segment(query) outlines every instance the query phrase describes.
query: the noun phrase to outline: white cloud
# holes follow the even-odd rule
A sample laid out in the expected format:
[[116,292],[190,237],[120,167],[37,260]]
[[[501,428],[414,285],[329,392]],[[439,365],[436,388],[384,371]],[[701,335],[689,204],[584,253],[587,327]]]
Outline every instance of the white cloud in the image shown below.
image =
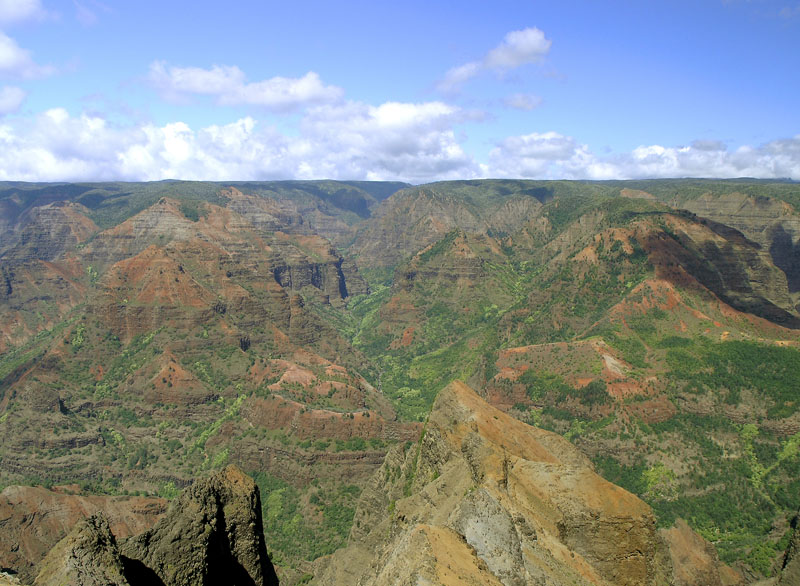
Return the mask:
[[261,127],[254,119],[247,117],[230,124],[194,129],[181,121],[162,126],[148,125],[116,127],[99,117],[86,115],[72,117],[63,109],[53,109],[27,120],[14,119],[0,126],[0,180],[52,181],[57,180],[155,180],[169,178],[205,180],[248,180],[302,178],[395,179],[426,181],[447,178],[465,178],[477,176],[478,167],[459,145],[452,126],[471,115],[441,102],[415,104],[390,102],[377,106],[350,102],[311,108],[301,122],[299,136],[287,136],[270,127]]
[[574,138],[554,132],[507,137],[491,151],[485,175],[508,177],[583,179],[615,179],[693,177],[711,177],[800,178],[800,136],[773,141],[759,147],[745,146],[730,151],[719,141],[700,140],[693,142],[691,146],[669,147],[658,145],[641,146],[626,154],[600,157],[592,153],[587,145],[578,143]]
[[526,135],[509,137],[500,142],[489,154],[489,164],[490,174],[503,177],[555,178],[553,172],[561,173],[565,168],[576,167],[586,160],[587,147],[579,144],[571,137],[554,132],[534,133]]
[[[246,116],[229,124],[194,128],[180,121],[159,126],[148,124],[117,126],[96,115],[73,116],[60,107],[30,117],[14,116],[0,122],[0,180],[56,181],[75,180],[156,180],[168,178],[204,180],[242,180],[331,178],[338,179],[402,180],[420,183],[444,179],[464,179],[482,176],[558,179],[610,179],[676,177],[721,177],[800,178],[800,135],[755,146],[729,149],[716,140],[697,140],[689,146],[644,145],[623,154],[600,156],[573,137],[553,131],[506,137],[492,149],[485,164],[479,165],[462,146],[455,129],[462,123],[475,117],[473,113],[439,101],[416,103],[388,102],[377,106],[353,101],[307,108],[291,135]],[[25,96],[15,88],[0,89],[0,110],[12,111]]]
[[160,90],[172,94],[193,94],[218,95],[244,84],[245,75],[237,66],[214,66],[210,69],[191,67],[183,68],[169,67],[163,62],[157,61],[150,65],[150,81]]
[[9,24],[32,19],[38,19],[42,18],[46,15],[46,11],[42,8],[40,0],[0,0],[0,24]]
[[491,50],[484,59],[485,68],[494,69],[512,69],[527,64],[540,62],[549,52],[552,42],[545,38],[544,34],[539,28],[527,28],[523,30],[509,32],[499,46]]
[[409,103],[388,102],[378,106],[356,103],[314,108],[302,123],[303,138],[300,144],[306,156],[306,176],[341,178],[360,177],[371,179],[399,179],[411,181],[426,181],[435,178],[467,178],[475,176],[478,170],[472,158],[464,152],[457,140],[453,126],[473,115],[441,102]]
[[26,96],[26,92],[20,88],[11,86],[0,87],[0,116],[15,112],[19,109]]
[[542,104],[542,98],[532,94],[527,94],[517,93],[507,97],[504,102],[507,107],[525,111],[530,111],[536,108]]
[[552,42],[545,38],[544,34],[540,29],[533,27],[507,33],[500,45],[489,51],[481,60],[470,62],[450,69],[436,86],[439,90],[447,93],[458,91],[464,83],[482,73],[488,71],[492,71],[501,73],[528,64],[541,62],[549,52]]
[[275,77],[257,82],[247,83],[245,74],[236,66],[214,66],[209,69],[190,67],[183,68],[167,66],[164,62],[158,61],[151,64],[149,77],[154,86],[168,99],[178,99],[193,95],[204,95],[216,97],[217,103],[221,105],[249,105],[262,107],[272,111],[285,112],[312,105],[331,103],[339,101],[344,91],[336,86],[324,85],[315,72],[310,72],[299,78]]
[[28,51],[19,47],[15,41],[0,31],[0,75],[26,79],[44,77],[54,72],[54,68],[47,66],[41,66],[35,63]]

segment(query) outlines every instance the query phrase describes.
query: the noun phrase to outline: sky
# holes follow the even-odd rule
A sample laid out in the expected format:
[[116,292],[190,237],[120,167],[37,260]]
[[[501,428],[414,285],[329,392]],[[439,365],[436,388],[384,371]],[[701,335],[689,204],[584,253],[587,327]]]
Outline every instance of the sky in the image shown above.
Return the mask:
[[551,179],[622,179],[672,177],[743,177],[800,179],[800,0],[584,0],[359,2],[343,0],[243,1],[0,0],[0,180],[38,181],[323,179],[429,181],[491,177]]

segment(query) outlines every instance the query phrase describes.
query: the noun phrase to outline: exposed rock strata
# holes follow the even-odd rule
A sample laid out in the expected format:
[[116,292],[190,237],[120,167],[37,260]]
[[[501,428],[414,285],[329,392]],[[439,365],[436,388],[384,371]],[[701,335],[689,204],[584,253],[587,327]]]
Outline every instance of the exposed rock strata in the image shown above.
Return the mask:
[[682,202],[682,206],[698,215],[735,228],[757,243],[770,254],[775,265],[785,272],[790,290],[794,293],[800,291],[800,216],[791,204],[775,199],[761,196],[755,197],[740,193],[733,193],[720,196],[707,194],[696,199]]
[[[469,189],[469,181],[444,184],[444,190],[436,184],[405,189],[395,194],[377,208],[374,219],[357,234],[352,250],[359,258],[362,265],[372,267],[393,266],[404,258],[439,240],[449,231],[457,229],[472,233],[498,232],[511,233],[517,230],[541,208],[541,202],[523,189],[521,185],[510,188],[513,192],[491,201],[489,209],[478,209],[466,193]],[[462,189],[464,193],[449,193],[448,188]]]

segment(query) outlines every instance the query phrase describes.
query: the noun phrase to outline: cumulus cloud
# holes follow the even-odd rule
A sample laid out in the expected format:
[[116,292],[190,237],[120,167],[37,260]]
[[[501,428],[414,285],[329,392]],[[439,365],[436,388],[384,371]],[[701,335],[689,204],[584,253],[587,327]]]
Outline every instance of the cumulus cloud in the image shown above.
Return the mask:
[[15,112],[19,109],[26,96],[26,92],[20,88],[11,86],[0,87],[0,116]]
[[341,99],[343,92],[342,88],[324,84],[315,72],[310,72],[299,78],[275,77],[261,81],[247,83],[245,73],[235,66],[213,66],[209,69],[194,67],[172,67],[159,60],[150,65],[149,80],[168,99],[181,99],[193,95],[202,95],[215,97],[219,105],[247,105],[258,106],[275,112],[286,112],[313,105],[332,103]]
[[452,125],[470,115],[438,101],[418,104],[390,102],[377,106],[350,102],[311,108],[303,118],[298,136],[288,136],[247,117],[228,124],[195,129],[180,121],[162,126],[148,125],[115,127],[99,116],[70,116],[65,109],[52,109],[31,119],[10,121],[0,126],[0,180],[54,181],[59,180],[155,180],[169,178],[205,180],[247,180],[303,178],[426,180],[475,177],[479,168],[458,144]]
[[548,40],[540,29],[534,27],[516,31],[512,31],[506,34],[501,44],[489,51],[481,60],[470,62],[450,69],[437,85],[437,89],[444,92],[457,92],[463,84],[469,80],[484,72],[491,71],[501,73],[528,64],[541,62],[549,52],[552,42]]
[[15,40],[0,31],[0,75],[10,77],[27,79],[44,77],[54,72],[54,67],[38,65],[33,59],[29,51],[19,47]]
[[42,8],[40,0],[0,0],[0,24],[8,24],[20,22],[33,19],[38,19],[42,18],[46,15],[46,11]]
[[299,144],[308,154],[314,153],[317,160],[308,159],[307,176],[343,178],[357,176],[369,179],[402,179],[412,181],[425,181],[431,178],[466,178],[476,176],[477,167],[471,157],[465,153],[458,142],[453,127],[456,123],[471,118],[472,114],[441,102],[413,103],[388,102],[378,106],[350,102],[341,106],[330,106],[313,109],[302,123],[302,139]]
[[734,150],[727,149],[722,141],[696,140],[691,146],[669,147],[658,145],[641,146],[626,154],[598,157],[588,147],[572,138],[555,132],[548,132],[509,137],[498,143],[489,155],[489,163],[484,169],[484,173],[491,176],[554,179],[623,179],[689,177],[711,177],[800,178],[800,135],[787,139],[776,140],[757,147],[742,146]]
[[532,94],[527,94],[517,93],[509,96],[504,100],[505,106],[515,109],[526,111],[530,111],[536,108],[542,104],[542,98]]
[[[346,101],[307,108],[294,131],[288,134],[248,116],[227,124],[194,128],[185,123],[115,125],[100,116],[85,114],[74,116],[60,107],[32,116],[11,116],[0,121],[0,180],[56,181],[75,180],[156,180],[169,178],[203,180],[331,179],[402,180],[419,183],[445,179],[464,179],[485,176],[554,179],[611,179],[677,177],[719,177],[800,178],[800,135],[759,145],[729,149],[721,142],[705,139],[680,147],[645,145],[623,154],[599,156],[574,137],[552,131],[507,137],[496,144],[484,164],[478,164],[464,148],[455,129],[476,114],[439,101],[417,103],[389,102],[378,105]],[[0,112],[14,110],[25,97],[21,89],[4,87],[0,92]]]

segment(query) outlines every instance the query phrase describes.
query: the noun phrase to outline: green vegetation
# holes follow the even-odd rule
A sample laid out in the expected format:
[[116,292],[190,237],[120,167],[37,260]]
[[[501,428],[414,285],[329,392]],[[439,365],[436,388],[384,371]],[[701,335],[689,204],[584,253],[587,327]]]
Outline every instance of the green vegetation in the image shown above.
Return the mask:
[[683,349],[670,349],[667,354],[667,361],[670,367],[670,375],[676,382],[684,384],[696,392],[707,390],[726,390],[725,401],[729,404],[738,404],[744,391],[750,392],[767,403],[767,417],[774,418],[788,417],[798,410],[798,399],[796,381],[800,380],[800,351],[792,347],[783,347],[751,341],[735,341],[716,343],[709,343],[699,340],[691,346],[687,343],[681,343]]
[[187,200],[181,202],[180,207],[180,212],[188,219],[194,222],[198,222],[201,216],[201,212],[200,207],[197,201]]
[[332,552],[343,545],[352,524],[356,501],[360,493],[360,488],[354,485],[343,484],[333,487],[319,483],[300,489],[269,473],[259,471],[251,473],[261,492],[265,534],[270,536],[270,554],[273,560],[279,564],[298,559],[312,560]]
[[459,234],[459,230],[453,230],[446,234],[445,236],[419,255],[418,258],[419,262],[424,263],[429,261],[435,257],[442,255],[448,251]]

